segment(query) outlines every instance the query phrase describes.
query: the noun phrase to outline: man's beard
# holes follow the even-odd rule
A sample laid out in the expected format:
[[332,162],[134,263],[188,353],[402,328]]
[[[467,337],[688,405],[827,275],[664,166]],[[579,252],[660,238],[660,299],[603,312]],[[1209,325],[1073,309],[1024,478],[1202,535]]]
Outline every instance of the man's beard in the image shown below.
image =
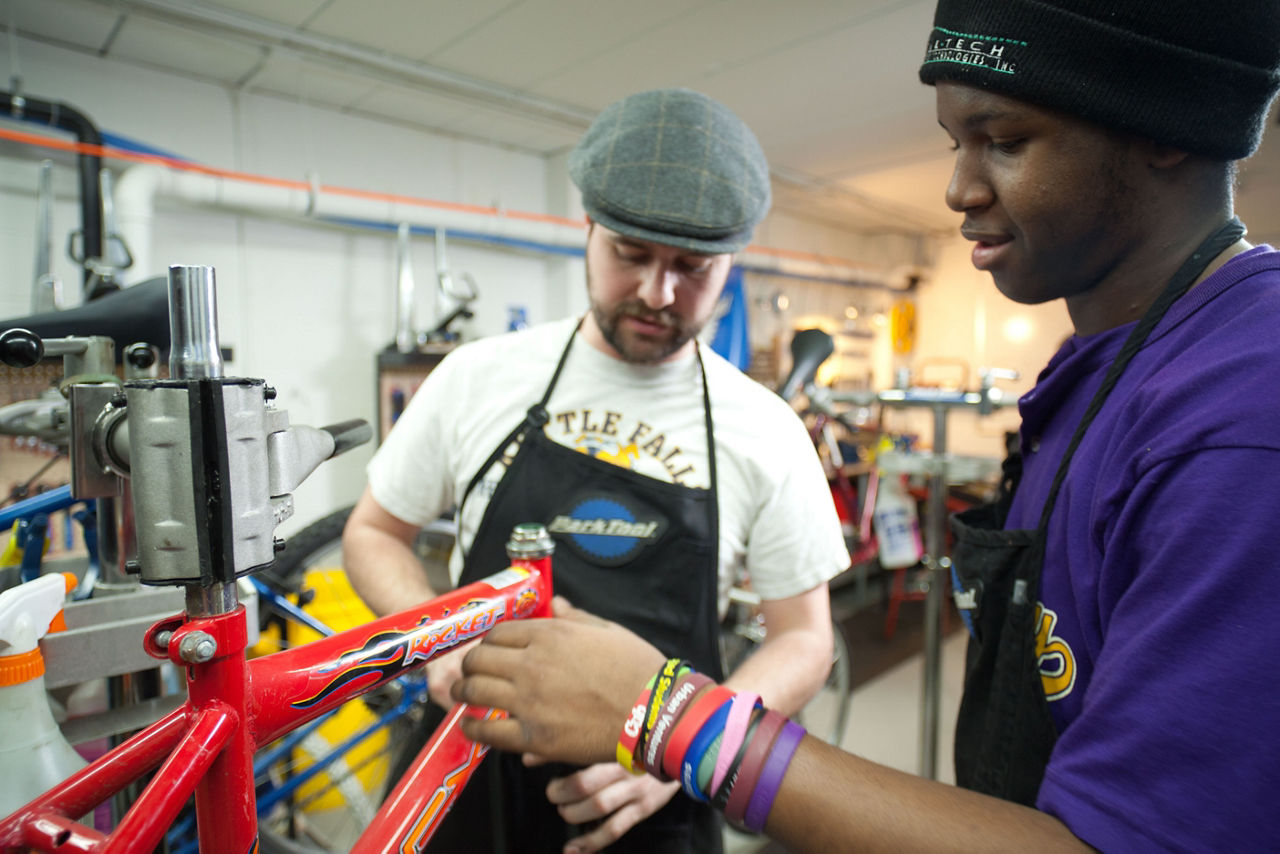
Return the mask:
[[[655,311],[649,308],[640,300],[630,300],[616,305],[609,309],[593,301],[591,305],[592,314],[604,338],[622,358],[629,362],[641,364],[651,364],[661,362],[681,349],[700,332],[703,324],[689,324],[675,313],[665,309]],[[624,317],[636,317],[662,326],[666,329],[662,336],[651,336],[624,332],[620,327]]]

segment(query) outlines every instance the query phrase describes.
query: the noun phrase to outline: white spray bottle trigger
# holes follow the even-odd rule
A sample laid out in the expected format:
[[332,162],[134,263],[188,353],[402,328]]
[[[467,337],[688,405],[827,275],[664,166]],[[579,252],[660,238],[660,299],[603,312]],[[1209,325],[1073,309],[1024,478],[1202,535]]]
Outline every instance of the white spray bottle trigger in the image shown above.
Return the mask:
[[52,627],[55,631],[64,627],[61,615],[66,595],[76,585],[75,576],[68,573],[57,573],[43,576],[0,593],[0,656],[9,656],[31,651]]

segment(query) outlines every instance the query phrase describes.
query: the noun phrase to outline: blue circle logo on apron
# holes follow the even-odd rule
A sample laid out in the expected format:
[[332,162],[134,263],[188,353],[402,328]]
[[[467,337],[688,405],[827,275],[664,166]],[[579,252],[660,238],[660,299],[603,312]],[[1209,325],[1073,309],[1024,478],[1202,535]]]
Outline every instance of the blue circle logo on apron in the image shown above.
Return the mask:
[[632,560],[648,545],[657,541],[667,529],[667,520],[662,516],[637,510],[631,503],[619,498],[598,495],[578,500],[567,513],[555,515],[548,525],[549,532],[568,544],[586,560],[605,566],[619,566]]

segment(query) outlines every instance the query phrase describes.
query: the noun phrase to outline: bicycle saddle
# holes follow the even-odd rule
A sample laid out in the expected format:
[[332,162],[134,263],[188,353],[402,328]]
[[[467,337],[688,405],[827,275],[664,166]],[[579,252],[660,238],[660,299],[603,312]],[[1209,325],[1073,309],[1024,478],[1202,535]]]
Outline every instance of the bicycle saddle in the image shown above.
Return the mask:
[[71,336],[103,336],[112,338],[116,343],[116,361],[120,361],[124,348],[133,343],[154,344],[163,354],[168,352],[170,341],[167,277],[156,277],[108,294],[74,308],[0,321],[0,331],[15,328],[27,329],[43,338],[57,338]]
[[798,331],[793,336],[790,347],[793,359],[793,364],[791,370],[779,388],[778,394],[788,401],[804,386],[813,380],[819,367],[834,351],[834,343],[832,337],[821,329],[814,328]]

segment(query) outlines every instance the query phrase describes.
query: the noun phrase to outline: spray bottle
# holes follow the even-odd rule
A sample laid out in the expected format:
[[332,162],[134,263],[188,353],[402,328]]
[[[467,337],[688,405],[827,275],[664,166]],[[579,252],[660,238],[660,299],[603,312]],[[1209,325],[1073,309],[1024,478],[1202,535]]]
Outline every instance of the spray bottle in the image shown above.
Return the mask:
[[76,577],[70,573],[46,575],[0,593],[0,816],[9,814],[84,766],[85,762],[63,737],[49,707],[44,678],[45,666],[37,641],[47,633],[66,629],[62,607],[65,597],[76,585]]
[[903,485],[903,476],[893,473],[882,473],[879,485],[873,517],[873,524],[877,539],[880,563],[886,569],[897,569],[911,566],[919,561],[923,553],[923,547],[916,504]]

